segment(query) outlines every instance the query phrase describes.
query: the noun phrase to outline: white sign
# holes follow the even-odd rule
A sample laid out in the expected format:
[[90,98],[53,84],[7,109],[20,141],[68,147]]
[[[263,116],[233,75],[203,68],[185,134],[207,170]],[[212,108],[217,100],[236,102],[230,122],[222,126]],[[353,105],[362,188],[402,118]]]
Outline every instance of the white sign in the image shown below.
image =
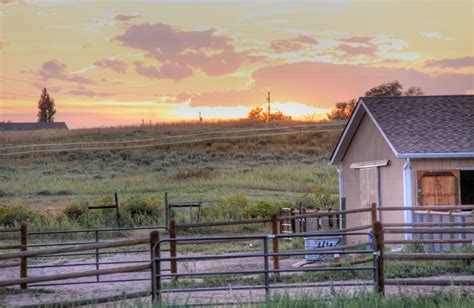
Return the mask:
[[[311,237],[309,238],[305,238],[305,250],[312,250],[320,248],[335,247],[341,245],[342,239],[341,237]],[[305,259],[309,261],[316,261],[323,260],[332,259],[335,257],[330,254],[322,254],[312,253],[305,255]]]

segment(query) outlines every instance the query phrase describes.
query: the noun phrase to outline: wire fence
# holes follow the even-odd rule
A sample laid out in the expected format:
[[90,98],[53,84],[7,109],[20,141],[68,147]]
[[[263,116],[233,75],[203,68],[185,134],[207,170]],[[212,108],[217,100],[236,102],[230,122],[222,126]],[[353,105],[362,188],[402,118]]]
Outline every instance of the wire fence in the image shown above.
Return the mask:
[[[257,138],[281,136],[296,134],[317,133],[322,132],[339,131],[343,128],[337,129],[331,128],[333,129],[300,130],[288,132],[283,132],[264,134],[241,135],[235,136],[221,136],[205,138],[196,138],[189,140],[173,141],[162,143],[151,143],[135,145],[121,146],[83,147],[84,143],[80,143],[78,147],[54,149],[33,149],[25,151],[19,151],[7,153],[0,153],[0,156],[8,156],[29,154],[48,153],[68,152],[75,151],[84,151],[107,150],[116,150],[133,149],[166,146],[184,144],[197,143],[222,140],[231,140],[253,138]],[[171,138],[178,138],[175,135]],[[0,150],[4,150],[6,148],[0,148]],[[117,144],[121,142],[113,142]],[[169,140],[170,138],[165,138]]]

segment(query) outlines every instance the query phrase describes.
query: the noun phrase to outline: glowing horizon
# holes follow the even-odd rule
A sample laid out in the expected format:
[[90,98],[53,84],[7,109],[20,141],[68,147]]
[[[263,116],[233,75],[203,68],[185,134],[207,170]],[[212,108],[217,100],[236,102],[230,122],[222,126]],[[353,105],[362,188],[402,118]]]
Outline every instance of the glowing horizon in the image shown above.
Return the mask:
[[57,103],[56,121],[66,121],[70,127],[110,126],[154,122],[197,120],[200,112],[205,120],[244,118],[253,107],[265,105],[267,89],[272,91],[272,110],[278,110],[297,119],[310,115],[321,118],[335,103],[362,96],[370,87],[398,79],[405,87],[420,86],[427,95],[474,93],[473,1],[348,1],[295,1],[289,2],[261,1],[204,1],[196,5],[188,1],[122,1],[118,2],[68,1],[0,0],[0,121],[36,121],[36,106],[42,87],[46,87]]

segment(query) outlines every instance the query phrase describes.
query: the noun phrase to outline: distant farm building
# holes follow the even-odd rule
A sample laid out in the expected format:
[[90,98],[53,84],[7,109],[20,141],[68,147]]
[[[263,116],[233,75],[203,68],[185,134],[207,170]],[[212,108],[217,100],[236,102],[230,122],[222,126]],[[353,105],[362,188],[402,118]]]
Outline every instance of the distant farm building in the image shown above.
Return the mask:
[[[474,95],[456,95],[452,96],[386,97],[361,97],[330,158],[330,164],[338,166],[341,206],[350,209],[366,207],[375,202],[379,207],[402,206],[474,205]],[[390,212],[378,211],[378,219],[385,223],[406,223],[425,221],[414,213],[408,211]],[[363,213],[348,217],[347,227],[370,224],[370,214]]]
[[65,122],[18,122],[16,123],[0,123],[0,131],[29,131],[49,129],[63,129],[68,130],[68,128]]

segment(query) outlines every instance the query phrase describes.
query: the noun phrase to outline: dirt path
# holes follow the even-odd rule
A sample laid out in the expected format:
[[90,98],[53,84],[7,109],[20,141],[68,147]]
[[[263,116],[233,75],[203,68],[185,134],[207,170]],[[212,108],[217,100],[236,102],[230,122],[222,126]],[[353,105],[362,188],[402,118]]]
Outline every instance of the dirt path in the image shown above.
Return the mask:
[[[17,286],[2,293],[0,288],[0,306],[15,306],[87,299],[117,295],[128,293],[150,291],[150,271],[147,271],[136,273],[115,274],[100,277],[101,283],[95,282],[97,277],[92,277],[54,282],[59,285],[52,286],[31,288],[24,292],[16,292]],[[224,291],[181,293],[165,294],[163,297],[165,301],[173,303],[243,302],[264,300],[265,294],[263,290],[230,290]],[[179,265],[178,272],[185,272],[221,271],[240,270],[253,270],[263,268],[262,258],[240,258],[215,261],[184,262]],[[95,269],[95,265],[77,267],[66,267],[30,269],[29,276],[39,276],[73,272]],[[429,292],[444,289],[460,289],[460,287],[403,287],[387,286],[387,294],[395,294],[399,292]],[[101,258],[101,262],[140,261],[149,260],[149,254],[137,254],[117,255]],[[292,295],[319,292],[325,294],[331,290],[327,287],[311,288],[275,289],[272,293],[283,293],[287,292]],[[19,267],[0,269],[1,280],[19,277]],[[419,279],[474,279],[474,276],[454,276],[445,275]],[[281,260],[281,268],[289,268],[299,260],[293,259]],[[83,260],[63,261],[62,264],[79,263],[94,263],[95,259],[88,258]],[[357,292],[362,287],[343,287],[345,292]],[[111,268],[126,265],[116,264],[101,265],[101,268]],[[136,281],[118,282],[104,282],[114,280],[124,280],[132,278]],[[343,283],[371,282],[358,280],[347,280]],[[67,283],[74,282],[94,282],[71,285]],[[149,297],[139,299],[144,302],[149,301]],[[474,291],[474,287],[470,287],[470,291]],[[170,268],[165,263],[164,268]]]

